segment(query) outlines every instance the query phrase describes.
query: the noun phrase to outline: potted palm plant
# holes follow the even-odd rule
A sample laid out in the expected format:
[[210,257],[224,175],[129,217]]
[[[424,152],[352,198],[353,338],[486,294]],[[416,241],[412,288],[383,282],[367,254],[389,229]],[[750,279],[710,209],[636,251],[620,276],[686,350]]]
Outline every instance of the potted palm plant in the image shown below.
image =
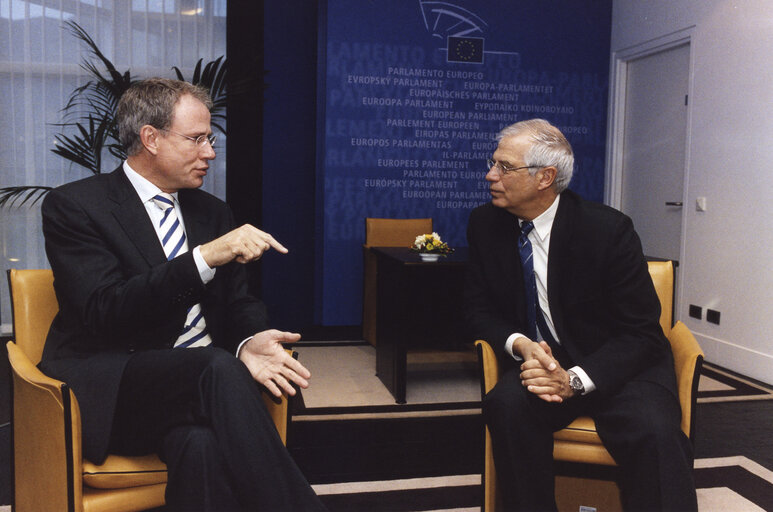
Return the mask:
[[[80,65],[91,77],[88,82],[74,90],[63,109],[64,121],[56,125],[71,134],[60,133],[55,136],[53,152],[71,162],[83,167],[93,174],[102,173],[102,158],[105,151],[122,161],[127,156],[119,141],[115,113],[118,102],[122,95],[136,79],[132,77],[130,71],[119,72],[114,65],[101,51],[86,31],[74,21],[67,21],[64,26],[85,45],[90,55]],[[213,126],[224,134],[226,98],[226,60],[221,56],[203,66],[203,59],[199,59],[189,82],[203,87],[208,90],[213,102],[211,113]],[[52,187],[35,185],[0,187],[0,207],[28,204],[33,204],[42,198]],[[186,80],[179,68],[172,67],[178,80]]]

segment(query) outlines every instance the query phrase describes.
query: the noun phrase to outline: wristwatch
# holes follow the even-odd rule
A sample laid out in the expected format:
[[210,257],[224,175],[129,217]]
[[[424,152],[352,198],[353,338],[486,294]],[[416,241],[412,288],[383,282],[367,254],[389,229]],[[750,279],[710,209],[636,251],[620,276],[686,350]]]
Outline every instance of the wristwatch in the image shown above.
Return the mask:
[[577,374],[571,370],[568,370],[567,372],[569,376],[569,383],[570,387],[574,392],[574,393],[578,395],[582,395],[585,390],[583,382]]

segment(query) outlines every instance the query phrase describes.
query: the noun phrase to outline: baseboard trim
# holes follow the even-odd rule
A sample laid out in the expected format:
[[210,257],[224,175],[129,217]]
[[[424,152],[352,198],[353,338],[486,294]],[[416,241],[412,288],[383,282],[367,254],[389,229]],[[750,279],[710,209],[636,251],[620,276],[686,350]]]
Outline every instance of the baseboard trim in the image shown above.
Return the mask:
[[693,332],[695,337],[706,355],[706,361],[739,373],[769,385],[773,386],[771,379],[773,375],[773,355],[764,353],[704,334]]

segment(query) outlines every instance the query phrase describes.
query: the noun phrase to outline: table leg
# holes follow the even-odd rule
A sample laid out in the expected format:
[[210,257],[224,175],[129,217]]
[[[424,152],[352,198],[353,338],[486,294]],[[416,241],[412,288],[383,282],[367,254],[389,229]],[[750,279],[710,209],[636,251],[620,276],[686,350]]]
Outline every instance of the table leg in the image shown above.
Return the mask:
[[407,356],[406,352],[406,340],[411,334],[404,331],[408,325],[404,310],[407,300],[402,296],[405,292],[399,284],[401,280],[402,266],[392,264],[380,258],[378,267],[377,330],[376,359],[376,372],[378,377],[394,397],[397,403],[402,404],[406,402]]

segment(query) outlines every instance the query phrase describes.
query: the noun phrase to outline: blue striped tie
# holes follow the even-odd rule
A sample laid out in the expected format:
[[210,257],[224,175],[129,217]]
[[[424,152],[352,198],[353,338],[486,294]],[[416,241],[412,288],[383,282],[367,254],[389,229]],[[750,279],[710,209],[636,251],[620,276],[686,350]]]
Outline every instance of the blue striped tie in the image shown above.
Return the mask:
[[528,235],[534,227],[533,222],[529,221],[521,224],[521,233],[518,240],[519,254],[523,271],[524,287],[526,302],[526,335],[533,341],[537,341],[536,320],[536,282],[534,274],[532,246],[528,238]]
[[557,343],[546,323],[542,309],[539,304],[536,283],[536,279],[533,264],[533,252],[531,243],[527,236],[534,227],[533,223],[529,221],[521,224],[521,232],[518,242],[520,258],[523,271],[524,285],[526,300],[527,326],[527,334],[532,341],[538,341],[538,334],[552,346],[555,347]]
[[[181,224],[175,212],[173,195],[162,193],[152,197],[154,202],[163,212],[163,216],[159,224],[158,232],[167,258],[170,261],[179,255],[188,252],[186,236]],[[173,346],[181,348],[205,346],[211,344],[211,339],[208,333],[200,304],[196,303],[188,310],[184,328]]]
[[175,211],[174,206],[174,199],[170,194],[163,193],[153,197],[153,201],[163,212],[163,217],[159,224],[159,230],[161,234],[161,239],[164,250],[168,260],[174,259],[178,254],[187,252],[187,248],[186,237]]

